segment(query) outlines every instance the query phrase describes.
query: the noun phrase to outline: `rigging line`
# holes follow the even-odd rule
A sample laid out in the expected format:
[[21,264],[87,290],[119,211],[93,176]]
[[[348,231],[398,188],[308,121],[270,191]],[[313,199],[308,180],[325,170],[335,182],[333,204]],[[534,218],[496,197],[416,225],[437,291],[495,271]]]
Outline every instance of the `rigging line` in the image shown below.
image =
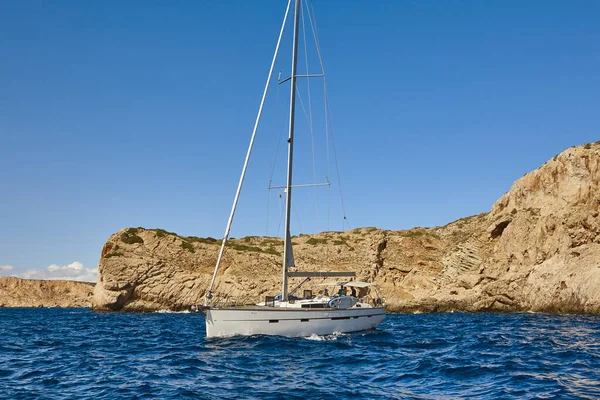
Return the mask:
[[[321,72],[324,76],[325,73],[321,53],[320,49],[320,45],[318,37],[318,31],[316,25],[316,19],[314,11],[314,4],[311,0],[311,6],[309,9],[308,5],[307,0],[305,2],[309,11],[308,16],[316,46],[317,53],[321,68]],[[312,12],[312,17],[311,14],[311,10]]]
[[[297,91],[297,97],[300,103],[304,116],[308,123],[308,118],[305,106],[304,105],[300,91]],[[312,129],[309,129],[310,135],[311,133],[311,138],[314,144],[314,137]],[[314,147],[313,149],[313,162],[314,160]],[[328,193],[330,193],[330,185],[328,188]],[[315,185],[316,183],[316,175],[315,177]],[[317,208],[318,206],[318,199],[317,201]],[[317,209],[317,214],[318,212],[318,207]],[[329,181],[329,178],[326,179]]]
[[269,213],[270,195],[270,191],[271,190],[267,189],[267,204],[266,209],[267,207],[266,225],[265,236],[268,236],[269,220]]
[[204,306],[208,306],[208,302],[212,297],[212,291],[228,237],[230,232],[231,226],[243,184],[247,167],[256,135],[266,97],[274,68],[287,19],[291,5],[291,0],[289,0],[287,6],[281,27],[275,50],[269,71],[267,80],[255,122],[252,135],[244,163],[232,207],[219,253],[211,281],[204,300]]
[[[327,170],[327,180],[329,181],[331,174],[331,166],[329,144],[329,134],[328,121],[327,104],[324,100],[325,122],[325,134],[326,148]],[[328,189],[328,230],[330,230],[331,208],[331,186]],[[326,82],[324,77],[323,82],[323,92],[325,97],[326,89]]]
[[[304,116],[308,124],[308,118],[302,97],[300,91],[297,91],[297,97],[300,103]],[[311,140],[313,144],[313,168],[316,168],[314,163],[315,161],[314,142],[314,136],[312,128],[312,126],[309,130],[311,136]],[[318,223],[318,197],[315,197],[316,199],[317,225]],[[316,185],[316,170],[314,169],[314,181]],[[317,196],[317,188],[315,187],[314,191],[315,189],[314,195]],[[328,188],[328,194],[330,189],[331,188]]]
[[[270,191],[276,163],[280,147],[281,139],[281,134],[277,135],[277,132],[279,132],[279,121],[278,117],[279,101],[279,85],[277,85],[276,97],[275,104],[275,121],[274,125],[275,129],[275,134],[277,142],[275,153],[270,173],[269,180],[269,184],[267,190],[267,207],[266,230],[266,236],[268,236],[269,220]],[[279,72],[278,77],[279,82],[281,77],[281,72]]]
[[[313,171],[313,183],[317,183],[316,172],[315,149],[315,143],[313,131],[313,123],[312,110],[311,99],[310,82],[310,78],[306,79],[307,87],[308,104],[309,120],[309,130],[311,134],[312,155]],[[306,27],[305,22],[304,11],[305,7],[303,2],[301,2],[302,6],[301,11],[302,29],[304,42],[304,50],[305,60],[306,74],[309,74],[308,51],[308,43],[306,39]],[[316,215],[316,226],[318,226],[319,212],[318,192],[315,187],[313,194],[315,198],[316,208],[315,207]],[[309,10],[308,7],[306,7],[308,14]]]
[[318,30],[316,24],[316,19],[314,11],[314,4],[311,0],[312,10],[312,18],[309,16],[314,37],[317,48],[317,52],[323,75],[325,107],[326,109],[327,119],[329,123],[329,128],[333,150],[337,173],[341,200],[344,217],[344,220],[350,229],[350,225],[347,218],[345,204],[343,194],[342,185],[337,154],[334,137],[330,106],[328,99],[327,87],[326,82],[326,78],[320,49],[320,45],[318,37]]
[[[297,91],[298,100],[300,101],[301,107],[303,111],[304,116],[307,123],[309,122],[308,116],[300,91]],[[314,137],[312,129],[309,129],[309,130],[313,144],[314,145]],[[313,166],[314,164],[314,156],[315,152],[314,151],[314,146],[313,148]],[[314,182],[316,185],[316,176],[315,174]]]
[[322,59],[318,34],[318,31],[314,9],[314,4],[311,0],[312,17],[309,13],[309,19],[317,48],[317,52],[323,76],[324,94],[326,118],[326,128],[328,124],[331,138],[339,185],[342,208],[344,216],[344,220],[350,229],[350,226],[347,218],[342,186],[338,160],[333,131],[333,127],[331,117],[331,112],[328,97],[326,81],[326,76]]
[[[308,17],[316,47],[318,57],[323,77],[323,84],[324,96],[326,92],[326,88],[325,71],[320,49],[320,45],[318,37],[318,33],[316,25],[316,19],[314,9],[314,5],[312,1],[310,3],[311,7],[308,6],[308,0],[304,0],[308,13]],[[329,144],[328,115],[328,107],[326,102],[324,102],[325,126],[326,160],[327,158],[327,180],[331,175],[331,166]],[[327,230],[330,230],[331,210],[331,186],[328,189],[328,205]]]
[[281,201],[279,201],[280,215],[278,227],[276,236],[279,237],[279,235],[283,218],[284,212],[284,210],[282,206],[282,201],[283,198],[280,193],[278,197]]
[[336,166],[338,181],[340,192],[341,201],[344,218],[347,224],[349,229],[351,229],[347,217],[344,199],[340,172],[337,154],[334,137],[333,128],[331,120],[331,113],[328,98],[327,91],[325,91],[325,101],[327,105],[327,109],[329,118],[332,146],[333,150],[334,158]]
[[[279,85],[277,85],[275,109],[275,128],[277,140],[277,143],[275,155],[272,164],[269,179],[269,186],[271,185],[274,172],[279,151],[281,142],[282,134],[277,135],[279,128],[279,120],[277,116],[279,108]],[[280,81],[281,71],[278,77],[278,81]]]
[[301,96],[300,91],[297,91],[298,99],[300,101],[304,116],[307,123],[309,122],[308,115],[305,108],[304,103]]

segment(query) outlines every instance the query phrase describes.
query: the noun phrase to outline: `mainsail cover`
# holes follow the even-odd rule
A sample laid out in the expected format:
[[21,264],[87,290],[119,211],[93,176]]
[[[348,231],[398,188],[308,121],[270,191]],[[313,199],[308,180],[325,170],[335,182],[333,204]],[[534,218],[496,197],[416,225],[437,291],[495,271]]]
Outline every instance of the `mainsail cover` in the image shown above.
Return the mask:
[[286,258],[286,266],[289,267],[295,267],[295,263],[294,258],[292,247],[291,236],[289,233],[287,236],[287,241],[286,245],[287,249]]

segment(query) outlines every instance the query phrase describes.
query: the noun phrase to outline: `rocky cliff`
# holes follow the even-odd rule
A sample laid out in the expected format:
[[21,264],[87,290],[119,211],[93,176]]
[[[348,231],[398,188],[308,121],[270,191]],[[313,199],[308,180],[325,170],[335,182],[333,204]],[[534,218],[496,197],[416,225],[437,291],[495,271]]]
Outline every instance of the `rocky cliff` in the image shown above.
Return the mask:
[[[413,229],[406,231],[386,231],[375,228],[361,228],[343,232],[326,232],[314,235],[302,235],[293,238],[296,263],[302,271],[337,270],[356,271],[358,280],[370,280],[380,285],[390,311],[476,311],[489,310],[600,313],[600,221],[599,217],[600,146],[599,142],[568,149],[516,182],[509,191],[496,202],[489,213],[461,219],[442,227]],[[183,237],[160,229],[129,228],[119,231],[110,237],[103,248],[99,268],[99,279],[94,292],[93,307],[102,310],[151,310],[163,308],[183,309],[195,304],[200,304],[212,273],[220,243],[210,238]],[[248,237],[230,241],[215,288],[219,298],[241,302],[257,301],[265,295],[279,292],[282,241],[278,238]]]
[[93,284],[80,282],[53,280],[31,280],[12,277],[0,277],[0,307],[90,307],[91,303],[94,286]]

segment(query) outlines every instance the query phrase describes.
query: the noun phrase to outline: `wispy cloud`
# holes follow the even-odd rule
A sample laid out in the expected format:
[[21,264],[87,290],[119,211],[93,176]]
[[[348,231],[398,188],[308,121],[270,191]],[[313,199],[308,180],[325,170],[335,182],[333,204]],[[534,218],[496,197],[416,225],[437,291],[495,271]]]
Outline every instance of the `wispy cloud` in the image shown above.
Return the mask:
[[9,265],[0,265],[0,272],[8,272],[13,270],[13,266]]
[[85,268],[80,262],[76,261],[66,266],[61,266],[54,264],[50,265],[46,269],[30,270],[27,271],[21,275],[22,278],[31,279],[63,280],[68,280],[90,282],[97,282],[97,269]]

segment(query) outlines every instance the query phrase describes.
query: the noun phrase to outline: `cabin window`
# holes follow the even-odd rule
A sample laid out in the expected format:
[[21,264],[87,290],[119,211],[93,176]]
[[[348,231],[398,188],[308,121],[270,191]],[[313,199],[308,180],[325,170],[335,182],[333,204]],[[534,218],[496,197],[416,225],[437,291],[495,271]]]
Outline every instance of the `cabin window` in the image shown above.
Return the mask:
[[280,321],[278,320],[269,320],[269,323],[277,323]]
[[303,304],[302,303],[301,308],[326,308],[327,306],[327,304],[325,303],[318,303],[314,304]]

